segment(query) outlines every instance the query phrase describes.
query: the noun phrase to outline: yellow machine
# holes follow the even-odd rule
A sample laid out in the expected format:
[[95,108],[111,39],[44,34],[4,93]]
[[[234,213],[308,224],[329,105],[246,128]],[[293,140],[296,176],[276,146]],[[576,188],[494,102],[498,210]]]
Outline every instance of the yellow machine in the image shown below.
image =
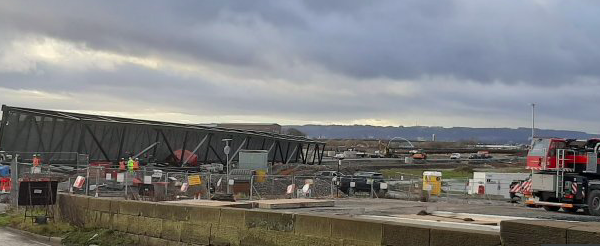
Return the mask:
[[442,173],[437,171],[426,171],[424,172],[423,173],[423,190],[425,190],[429,191],[429,194],[433,196],[439,196],[441,193]]

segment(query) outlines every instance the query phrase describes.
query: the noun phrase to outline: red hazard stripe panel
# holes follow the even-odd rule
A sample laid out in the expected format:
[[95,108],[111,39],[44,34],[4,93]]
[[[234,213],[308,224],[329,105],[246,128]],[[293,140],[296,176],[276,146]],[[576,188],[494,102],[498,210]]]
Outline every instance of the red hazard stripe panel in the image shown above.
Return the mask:
[[512,193],[516,193],[520,191],[522,183],[519,183],[517,184],[512,188],[510,192]]
[[529,192],[531,189],[531,181],[525,181],[522,187],[521,192]]

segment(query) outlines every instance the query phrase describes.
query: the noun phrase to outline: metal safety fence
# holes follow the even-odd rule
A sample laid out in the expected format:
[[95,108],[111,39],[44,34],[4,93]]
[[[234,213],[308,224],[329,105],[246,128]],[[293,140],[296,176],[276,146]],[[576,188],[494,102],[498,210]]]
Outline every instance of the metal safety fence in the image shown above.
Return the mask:
[[515,181],[496,179],[445,179],[440,180],[439,185],[431,185],[428,181],[424,182],[422,178],[410,178],[406,179],[386,179],[388,186],[385,197],[389,198],[406,200],[421,201],[442,201],[454,203],[468,203],[471,201],[516,201],[521,200],[522,194],[514,191],[513,187],[520,182]]
[[[515,194],[511,190],[516,182],[510,180],[478,179],[449,179],[425,180],[421,177],[406,175],[388,178],[371,178],[363,176],[332,176],[306,175],[302,176],[288,175],[271,175],[253,172],[234,172],[230,175],[206,172],[201,172],[197,169],[173,168],[151,168],[143,166],[134,168],[108,163],[89,163],[87,156],[74,153],[40,153],[32,154],[26,153],[16,160],[15,173],[19,180],[43,176],[58,180],[58,191],[98,197],[120,197],[128,199],[152,201],[165,201],[185,199],[211,199],[216,194],[231,194],[234,200],[280,199],[291,198],[386,198],[419,201],[468,202],[472,200],[506,200],[514,198]],[[76,155],[77,162],[66,165],[48,162],[54,158],[67,155]],[[2,193],[9,193],[11,182],[0,187]]]
[[[310,176],[272,175],[230,175],[228,180],[226,174],[220,174],[189,172],[170,172],[162,170],[144,170],[124,171],[116,168],[90,167],[85,169],[81,169],[69,177],[67,184],[61,185],[64,191],[101,197],[125,197],[129,199],[157,201],[185,199],[209,199],[215,194],[232,194],[235,200],[281,199],[292,198],[385,198],[418,201],[468,202],[470,200],[503,200],[510,199],[510,188],[513,183],[496,180],[487,180],[482,184],[476,181],[463,179],[449,179],[440,181],[438,186],[428,187],[428,182],[423,182],[422,178],[393,179],[367,179],[363,177],[332,177]],[[86,182],[81,185],[77,185],[77,178],[85,177]]]
[[70,174],[67,181],[60,185],[61,191],[99,197],[122,197],[135,200],[159,201],[185,199],[209,199],[211,195],[210,174],[194,172],[171,171],[155,169],[149,170],[144,168],[133,170],[102,166],[91,166],[74,173]]

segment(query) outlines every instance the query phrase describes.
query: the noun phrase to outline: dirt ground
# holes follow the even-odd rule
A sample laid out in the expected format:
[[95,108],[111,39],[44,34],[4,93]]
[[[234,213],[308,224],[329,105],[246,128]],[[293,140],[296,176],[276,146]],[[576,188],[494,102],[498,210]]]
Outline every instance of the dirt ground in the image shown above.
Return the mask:
[[508,216],[573,221],[600,222],[600,217],[584,215],[582,210],[575,214],[563,212],[548,212],[541,208],[528,208],[521,204],[513,204],[503,201],[475,200],[463,201],[455,203],[442,201],[438,202],[422,202],[387,199],[345,198],[345,199],[335,199],[335,207],[290,209],[286,211],[301,213],[314,213],[336,215],[377,215],[381,216],[403,214],[416,214],[423,209],[428,212],[439,211],[479,214]]

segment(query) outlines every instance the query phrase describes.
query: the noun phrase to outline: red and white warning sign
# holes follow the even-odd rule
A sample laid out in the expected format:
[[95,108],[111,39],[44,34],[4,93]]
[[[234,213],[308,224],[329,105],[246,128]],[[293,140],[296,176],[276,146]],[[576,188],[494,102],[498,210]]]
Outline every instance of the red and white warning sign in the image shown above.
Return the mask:
[[295,184],[292,184],[287,186],[287,190],[286,193],[289,194],[293,194],[293,193],[295,189]]
[[73,185],[74,189],[75,188],[81,189],[83,186],[85,182],[85,177],[81,176],[78,176],[75,181]]

